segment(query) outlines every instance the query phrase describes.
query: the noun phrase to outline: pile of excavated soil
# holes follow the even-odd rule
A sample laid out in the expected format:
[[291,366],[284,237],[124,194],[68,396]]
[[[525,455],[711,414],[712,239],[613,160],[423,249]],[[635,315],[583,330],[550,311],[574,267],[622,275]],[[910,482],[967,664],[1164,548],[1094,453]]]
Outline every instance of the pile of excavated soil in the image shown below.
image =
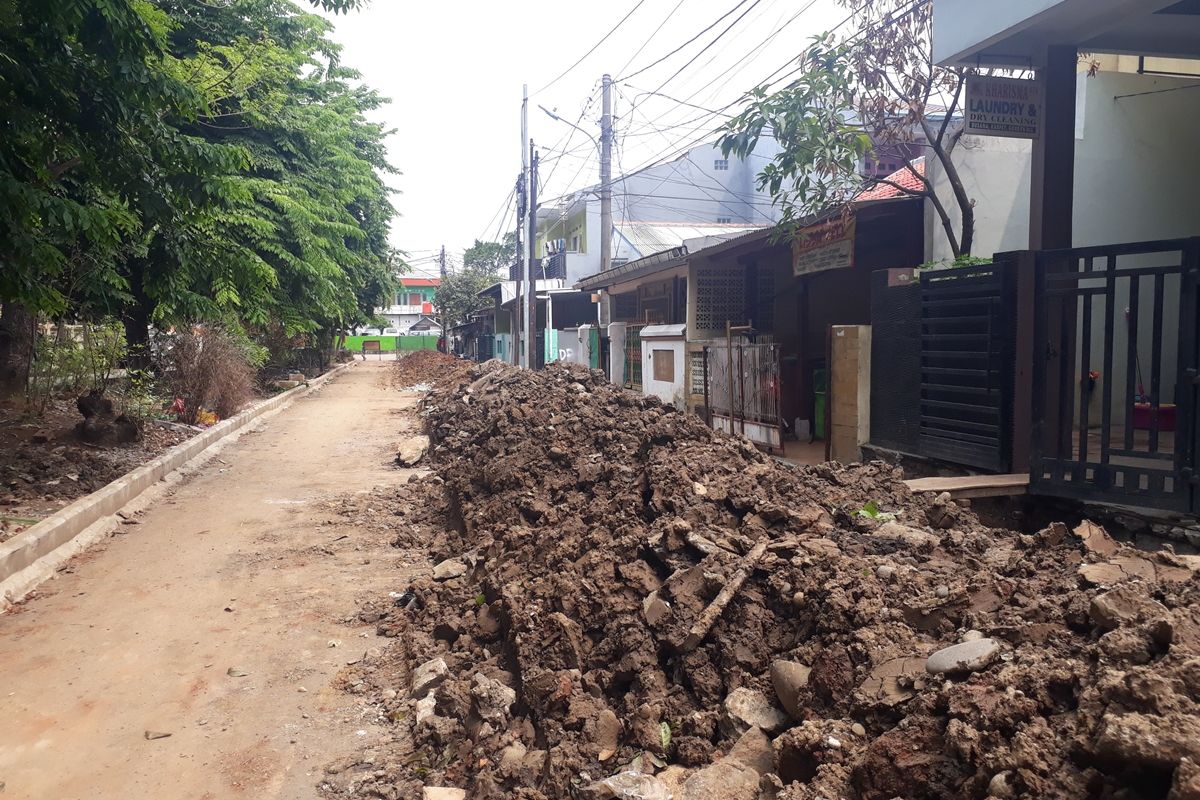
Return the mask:
[[614,387],[598,373],[559,365],[530,374],[492,362],[472,371],[469,384],[431,395],[425,403],[436,476],[404,486],[393,500],[409,509],[398,523],[400,547],[427,541],[434,565],[428,576],[363,611],[397,642],[387,652],[353,667],[345,681],[397,726],[390,750],[332,770],[345,779],[324,784],[331,793],[388,798],[421,797],[423,786],[461,786],[469,798],[780,798],[1200,798],[1200,612],[1195,557],[1133,551],[1086,522],[1074,531],[1055,524],[1033,536],[983,528],[970,511],[944,496],[931,500],[909,494],[896,471],[883,464],[797,468],[764,456],[743,441],[710,431],[699,419]]
[[398,359],[393,377],[394,386],[402,389],[415,386],[428,387],[448,387],[465,376],[474,363],[438,351],[430,350],[419,350],[407,354]]

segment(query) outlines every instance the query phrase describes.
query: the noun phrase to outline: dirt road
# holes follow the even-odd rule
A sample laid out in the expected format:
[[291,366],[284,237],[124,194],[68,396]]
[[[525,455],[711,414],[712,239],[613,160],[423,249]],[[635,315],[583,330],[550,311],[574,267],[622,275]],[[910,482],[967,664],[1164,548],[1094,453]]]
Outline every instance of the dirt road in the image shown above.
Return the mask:
[[324,765],[381,735],[366,719],[358,700],[330,686],[339,671],[378,643],[373,627],[351,622],[359,598],[387,591],[405,580],[404,555],[391,548],[386,529],[365,530],[333,512],[331,497],[406,480],[412,472],[391,466],[400,429],[413,424],[409,412],[416,398],[387,388],[390,363],[360,364],[247,434],[148,508],[139,520],[78,561],[72,571],[43,587],[48,593],[0,620],[0,789],[5,799],[144,798],[315,798]]

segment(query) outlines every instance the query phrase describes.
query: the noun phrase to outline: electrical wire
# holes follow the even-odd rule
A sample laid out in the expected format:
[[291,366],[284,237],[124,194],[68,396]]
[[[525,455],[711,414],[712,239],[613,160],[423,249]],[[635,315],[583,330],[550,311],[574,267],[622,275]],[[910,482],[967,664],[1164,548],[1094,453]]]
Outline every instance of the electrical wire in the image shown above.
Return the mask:
[[620,28],[622,24],[632,16],[643,4],[646,0],[639,0],[630,11],[594,45],[575,62],[551,81],[534,92],[529,96],[531,97],[549,88],[554,85],[578,66]]
[[682,5],[686,0],[680,0],[671,10],[658,26],[617,72],[618,74],[622,74],[629,66],[643,51]]
[[725,19],[734,13],[749,0],[741,0],[735,6],[698,33],[670,52],[644,67],[626,75],[619,76],[616,80],[625,81],[643,73],[673,56],[697,40],[706,33],[714,28]]

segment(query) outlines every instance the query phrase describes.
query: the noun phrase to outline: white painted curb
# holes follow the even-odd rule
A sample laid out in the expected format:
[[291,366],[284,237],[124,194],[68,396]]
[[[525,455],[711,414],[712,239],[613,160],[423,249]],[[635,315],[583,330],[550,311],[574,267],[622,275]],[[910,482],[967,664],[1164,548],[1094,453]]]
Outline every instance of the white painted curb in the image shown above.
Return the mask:
[[60,565],[106,534],[112,521],[107,519],[155,484],[200,455],[210,447],[271,412],[281,410],[352,366],[354,361],[339,366],[301,386],[285,391],[217,424],[94,492],[79,499],[0,545],[0,612],[6,602],[16,602],[53,574]]

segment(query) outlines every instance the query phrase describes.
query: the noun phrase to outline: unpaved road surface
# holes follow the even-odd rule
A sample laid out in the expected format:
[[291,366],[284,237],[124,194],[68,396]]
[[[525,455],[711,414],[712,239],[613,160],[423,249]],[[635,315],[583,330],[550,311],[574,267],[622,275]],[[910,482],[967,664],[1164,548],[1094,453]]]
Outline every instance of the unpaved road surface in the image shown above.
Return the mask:
[[[338,496],[405,481],[413,473],[391,465],[400,431],[414,424],[409,411],[417,397],[389,388],[390,362],[357,365],[231,444],[106,542],[88,553],[17,612],[0,617],[0,791],[5,799],[312,798],[325,765],[380,736],[358,699],[331,686],[336,675],[378,642],[373,627],[353,621],[360,599],[389,591],[412,571],[380,525],[367,530],[333,511]],[[147,732],[171,734],[149,739]]]

